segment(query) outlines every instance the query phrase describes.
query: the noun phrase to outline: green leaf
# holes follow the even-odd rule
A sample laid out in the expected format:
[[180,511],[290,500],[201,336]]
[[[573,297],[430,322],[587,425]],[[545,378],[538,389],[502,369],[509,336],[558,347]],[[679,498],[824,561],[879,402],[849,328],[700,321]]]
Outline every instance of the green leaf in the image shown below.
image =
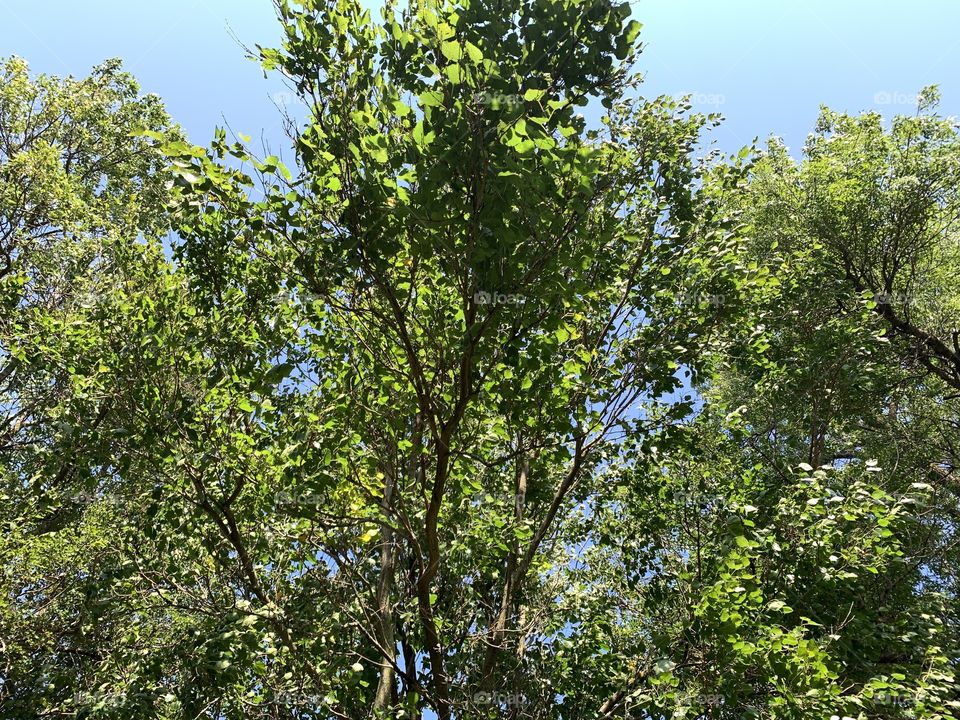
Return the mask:
[[465,47],[470,60],[474,64],[479,65],[483,60],[483,55],[481,50],[469,41],[465,43]]
[[463,50],[460,44],[456,41],[446,41],[441,43],[441,52],[451,62],[457,63],[463,58]]
[[442,105],[443,95],[437,91],[425,91],[419,95],[420,104],[424,107],[438,107]]

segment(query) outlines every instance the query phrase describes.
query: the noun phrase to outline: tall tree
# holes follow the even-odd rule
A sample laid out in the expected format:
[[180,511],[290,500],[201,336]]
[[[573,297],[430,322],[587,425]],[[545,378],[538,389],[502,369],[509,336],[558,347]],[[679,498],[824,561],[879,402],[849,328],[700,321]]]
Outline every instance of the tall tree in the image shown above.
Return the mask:
[[[273,157],[257,160],[221,134],[210,151],[175,152],[180,253],[205,312],[245,312],[258,323],[292,322],[297,330],[273,350],[282,384],[264,401],[250,398],[251,425],[263,431],[275,469],[231,480],[227,492],[243,545],[235,547],[257,605],[276,605],[293,626],[283,646],[304,659],[299,675],[256,679],[266,702],[283,692],[308,691],[317,716],[420,716],[429,708],[440,717],[579,717],[623,704],[618,694],[627,673],[649,673],[656,660],[609,653],[607,619],[583,622],[584,595],[568,595],[567,572],[593,538],[589,519],[616,490],[609,478],[623,461],[624,440],[676,422],[691,412],[691,398],[676,392],[698,367],[719,316],[709,304],[682,301],[695,290],[722,293],[742,282],[731,264],[738,244],[733,225],[717,215],[720,193],[736,186],[738,171],[696,162],[691,153],[705,119],[664,98],[648,101],[634,97],[637,30],[625,3],[520,1],[511,3],[421,3],[402,9],[388,3],[378,23],[358,3],[280,3],[284,48],[259,51],[265,66],[282,71],[310,109],[295,137],[296,175]],[[575,109],[593,103],[607,108],[600,129],[589,129]],[[231,156],[258,172],[263,199],[252,198],[252,180]],[[710,192],[695,189],[710,174]]]

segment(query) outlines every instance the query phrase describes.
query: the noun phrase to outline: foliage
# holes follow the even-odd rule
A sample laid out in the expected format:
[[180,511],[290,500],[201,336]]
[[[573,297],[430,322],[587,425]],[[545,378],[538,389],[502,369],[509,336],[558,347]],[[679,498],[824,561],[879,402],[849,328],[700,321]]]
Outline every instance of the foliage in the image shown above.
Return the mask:
[[[755,156],[696,155],[703,132],[717,122],[668,97],[640,97],[638,27],[627,4],[574,0],[393,4],[376,19],[357,2],[280,1],[284,45],[255,51],[264,68],[282,73],[310,111],[291,131],[292,158],[256,157],[248,139],[217,130],[210,147],[194,146],[112,61],[86,79],[30,78],[21,60],[7,61],[0,105],[0,202],[3,207],[0,344],[0,469],[4,495],[0,613],[0,706],[5,717],[176,718],[949,718],[957,715],[955,365],[956,132],[931,109],[892,123],[825,112],[801,162],[775,143]],[[596,127],[576,112],[603,107]]]

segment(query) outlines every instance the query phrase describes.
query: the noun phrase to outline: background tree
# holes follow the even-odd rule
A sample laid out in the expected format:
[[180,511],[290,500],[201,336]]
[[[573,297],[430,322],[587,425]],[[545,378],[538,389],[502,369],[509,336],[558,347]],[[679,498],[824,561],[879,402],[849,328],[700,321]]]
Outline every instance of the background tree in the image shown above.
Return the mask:
[[25,61],[14,57],[2,63],[0,98],[0,491],[0,561],[0,704],[6,717],[39,717],[72,707],[73,697],[93,689],[129,619],[110,607],[109,583],[124,564],[120,527],[136,515],[136,505],[125,505],[137,493],[136,480],[125,474],[117,440],[123,428],[136,429],[118,397],[139,362],[139,337],[149,333],[156,282],[167,272],[158,240],[167,230],[165,182],[157,173],[165,161],[146,139],[133,136],[145,127],[175,133],[157,97],[138,95],[138,87],[115,60],[102,64],[86,79],[41,76],[31,80]]
[[[711,412],[701,416],[708,454],[671,472],[684,501],[692,494],[700,509],[692,514],[699,577],[704,532],[733,537],[747,566],[726,579],[769,609],[785,615],[774,627],[776,655],[767,659],[777,678],[755,675],[765,643],[737,636],[733,649],[748,653],[748,667],[718,688],[708,684],[705,696],[770,707],[808,708],[853,717],[953,717],[957,707],[956,533],[957,498],[955,478],[956,402],[949,350],[957,320],[955,275],[957,134],[954,122],[934,114],[933,91],[927,90],[917,116],[894,118],[887,127],[876,114],[852,117],[825,110],[798,163],[774,140],[752,169],[749,188],[733,197],[731,210],[749,224],[751,239],[743,262],[758,264],[776,279],[748,298],[744,313],[753,332],[735,337],[729,353],[720,354],[704,390]],[[783,681],[797,682],[799,667],[784,671],[781,633],[794,633],[806,646],[803,680],[809,691],[784,693]],[[688,640],[696,653],[716,653],[720,644],[699,633]],[[724,625],[744,626],[744,612],[719,604]],[[689,503],[679,502],[681,518],[691,517]]]

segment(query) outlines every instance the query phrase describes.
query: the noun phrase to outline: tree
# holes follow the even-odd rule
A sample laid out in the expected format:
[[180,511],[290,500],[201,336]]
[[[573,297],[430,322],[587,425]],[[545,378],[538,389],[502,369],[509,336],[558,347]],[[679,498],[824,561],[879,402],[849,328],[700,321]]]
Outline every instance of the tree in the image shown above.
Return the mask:
[[[424,3],[402,10],[388,4],[378,24],[357,4],[281,3],[285,47],[259,51],[265,66],[283,72],[311,110],[295,137],[296,175],[273,157],[257,160],[221,132],[211,150],[174,148],[180,253],[204,312],[243,313],[255,327],[288,328],[280,342],[260,352],[280,386],[244,399],[270,468],[225,478],[223,511],[236,517],[236,556],[244,568],[241,590],[258,607],[276,607],[289,626],[277,641],[296,666],[267,663],[240,687],[257,687],[264,706],[286,693],[308,692],[298,711],[352,718],[372,712],[420,717],[429,707],[440,717],[575,717],[623,706],[619,686],[634,673],[650,673],[657,659],[633,660],[604,648],[608,617],[584,624],[581,614],[593,588],[566,586],[567,569],[594,538],[588,518],[615,497],[610,479],[623,461],[624,441],[678,421],[691,412],[691,397],[671,397],[697,369],[720,313],[685,296],[735,287],[741,278],[729,266],[738,242],[732,224],[717,216],[717,194],[737,184],[738,171],[696,162],[691,152],[704,119],[667,99],[631,99],[637,25],[620,4],[515,2],[509,5]],[[601,130],[590,130],[574,110],[594,101],[608,109]],[[231,156],[258,173],[264,199],[252,199],[253,181]],[[709,174],[711,192],[695,188]],[[197,505],[210,490],[195,486]],[[197,442],[181,453],[197,457]]]
[[[957,140],[955,124],[936,115],[929,89],[916,116],[894,118],[888,127],[876,113],[853,118],[825,109],[800,161],[792,160],[774,139],[752,169],[749,187],[732,199],[732,208],[751,228],[744,262],[757,264],[778,280],[747,300],[752,334],[735,341],[729,354],[720,357],[705,392],[714,408],[732,412],[731,443],[722,456],[749,470],[751,482],[733,490],[716,489],[716,459],[694,465],[705,475],[714,518],[718,498],[750,504],[755,527],[772,528],[788,497],[806,498],[810,507],[799,506],[787,541],[777,538],[777,560],[760,575],[750,568],[755,583],[768,584],[788,570],[785,626],[815,640],[823,674],[816,694],[828,698],[821,711],[856,717],[953,717],[958,706],[955,666],[957,651],[956,616],[956,400],[948,346],[956,321],[956,288],[945,279],[954,274]],[[812,517],[819,530],[792,551],[787,549]],[[787,556],[814,563],[805,568],[792,565]],[[745,549],[754,548],[751,529]]]
[[165,180],[158,173],[165,160],[139,133],[145,128],[176,134],[156,96],[138,96],[138,87],[115,60],[102,64],[86,79],[41,76],[31,80],[25,61],[13,57],[3,63],[0,102],[0,478],[2,537],[0,587],[0,704],[6,717],[38,717],[70,705],[66,699],[81,693],[105,656],[116,629],[99,593],[122,561],[116,525],[125,514],[103,500],[106,492],[128,495],[119,465],[118,429],[133,426],[119,401],[119,392],[137,360],[136,336],[146,330],[143,311],[166,267],[159,241],[167,229]]
[[[930,298],[951,286],[936,258],[950,257],[956,144],[946,124],[925,114],[893,125],[827,113],[800,164],[775,145],[757,156],[696,156],[701,133],[719,119],[692,114],[684,101],[640,98],[638,30],[625,3],[574,0],[385,4],[377,21],[358,2],[278,1],[283,47],[254,51],[266,69],[281,72],[308,109],[303,121],[290,120],[292,158],[256,157],[248,139],[217,130],[210,147],[193,146],[113,62],[83,81],[28,77],[22,62],[11,62],[1,102],[0,196],[8,222],[0,331],[0,468],[9,505],[3,508],[0,707],[8,717],[165,718],[666,718],[951,717],[955,714],[956,570],[951,368],[948,309],[883,310],[898,291]],[[601,113],[592,127],[577,109]]]

